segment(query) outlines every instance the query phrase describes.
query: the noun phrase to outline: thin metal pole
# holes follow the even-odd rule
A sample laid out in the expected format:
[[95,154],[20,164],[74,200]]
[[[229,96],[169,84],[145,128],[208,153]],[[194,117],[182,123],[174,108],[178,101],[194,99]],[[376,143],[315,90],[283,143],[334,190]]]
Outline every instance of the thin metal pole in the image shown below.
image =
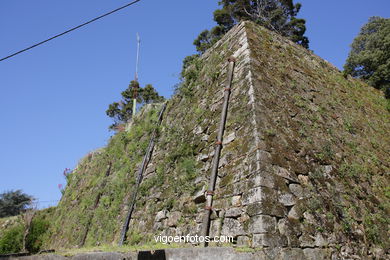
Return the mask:
[[135,77],[135,81],[137,84],[135,87],[133,101],[133,111],[132,115],[134,116],[136,113],[136,107],[138,91],[138,73],[139,60],[140,46],[140,42],[141,42],[138,32],[137,34],[137,49],[136,64]]
[[[210,217],[212,210],[213,197],[215,189],[216,181],[218,170],[220,155],[222,148],[222,144],[228,110],[228,106],[231,89],[233,77],[235,62],[235,57],[231,57],[227,60],[229,61],[227,86],[224,90],[224,101],[222,110],[220,123],[218,132],[213,161],[210,180],[209,181],[208,189],[206,193],[206,202],[203,223],[202,230],[202,234],[201,234],[204,238],[209,235],[210,221]],[[204,241],[201,245],[205,248],[208,244]]]
[[[151,158],[155,143],[155,138],[157,134],[156,130],[155,129],[150,140],[149,145],[146,152],[141,165],[138,171],[138,173],[134,191],[132,195],[130,206],[129,210],[128,210],[124,224],[120,235],[120,239],[118,245],[121,246],[123,245],[125,240],[126,240],[126,234],[128,230],[131,217],[134,210],[138,192],[138,189],[141,183],[143,178],[143,174],[146,169],[149,162]],[[165,102],[159,114],[158,121],[157,125],[160,125],[162,120],[163,114],[165,110],[166,106]]]
[[136,64],[135,79],[137,82],[138,80],[138,70],[139,62],[140,46],[140,42],[141,42],[139,34],[137,32],[137,49]]

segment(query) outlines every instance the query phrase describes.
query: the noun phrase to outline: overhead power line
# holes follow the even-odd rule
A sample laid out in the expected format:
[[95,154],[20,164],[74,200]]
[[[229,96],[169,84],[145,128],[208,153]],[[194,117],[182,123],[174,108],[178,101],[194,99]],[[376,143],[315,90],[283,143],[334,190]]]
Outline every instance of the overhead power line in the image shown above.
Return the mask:
[[136,3],[142,0],[135,0],[125,5],[111,11],[95,18],[88,21],[84,23],[65,31],[52,37],[40,42],[26,48],[0,59],[0,61],[3,61],[31,49],[43,44],[56,38],[66,34],[82,27],[100,19],[104,17],[119,11]]

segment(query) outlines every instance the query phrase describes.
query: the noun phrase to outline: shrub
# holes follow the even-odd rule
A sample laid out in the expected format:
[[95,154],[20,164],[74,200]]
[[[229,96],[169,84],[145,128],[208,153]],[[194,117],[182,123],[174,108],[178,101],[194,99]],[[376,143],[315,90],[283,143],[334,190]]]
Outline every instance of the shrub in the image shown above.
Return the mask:
[[24,227],[22,224],[18,224],[4,232],[1,237],[0,240],[0,254],[18,253],[22,250]]
[[42,245],[43,239],[44,234],[45,234],[49,227],[49,222],[45,220],[38,218],[34,218],[32,222],[31,228],[26,241],[26,246],[27,250],[31,253],[38,253],[40,250]]

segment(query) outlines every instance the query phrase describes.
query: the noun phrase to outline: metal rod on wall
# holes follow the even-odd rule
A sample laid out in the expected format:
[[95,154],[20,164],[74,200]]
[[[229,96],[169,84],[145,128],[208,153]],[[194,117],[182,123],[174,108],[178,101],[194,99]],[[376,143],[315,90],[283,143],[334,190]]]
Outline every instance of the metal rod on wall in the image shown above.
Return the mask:
[[[211,217],[213,198],[214,194],[219,163],[221,150],[222,150],[222,144],[226,121],[228,109],[229,100],[230,96],[233,77],[235,62],[235,57],[231,57],[227,60],[229,61],[227,86],[224,90],[224,101],[222,110],[220,123],[218,132],[213,161],[210,180],[209,181],[208,189],[206,193],[206,199],[204,219],[203,218],[202,234],[201,234],[204,238],[209,235],[210,223],[210,215]],[[206,247],[207,243],[203,241],[202,246]]]

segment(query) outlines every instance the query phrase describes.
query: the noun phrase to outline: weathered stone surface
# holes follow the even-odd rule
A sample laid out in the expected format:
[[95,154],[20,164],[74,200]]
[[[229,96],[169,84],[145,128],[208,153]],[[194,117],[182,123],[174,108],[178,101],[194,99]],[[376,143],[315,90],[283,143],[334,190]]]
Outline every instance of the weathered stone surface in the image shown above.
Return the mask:
[[240,235],[245,235],[246,233],[243,228],[242,224],[237,220],[232,218],[225,218],[223,222],[223,225],[221,234],[223,235],[236,237]]
[[326,247],[328,246],[328,242],[325,238],[321,233],[317,233],[315,237],[315,245],[318,247]]
[[306,221],[311,224],[315,224],[316,221],[314,216],[310,213],[307,211],[303,213],[303,215]]
[[277,192],[274,190],[270,188],[266,187],[258,187],[249,190],[243,194],[242,201],[243,205],[247,205],[253,203],[267,200],[268,201],[277,201]]
[[329,259],[330,256],[328,252],[324,250],[319,249],[305,248],[303,251],[304,255],[307,260],[322,260]]
[[303,249],[299,248],[283,248],[280,252],[280,257],[277,259],[284,260],[301,260],[305,259],[304,252],[303,254]]
[[323,167],[323,171],[326,178],[331,178],[331,173],[333,170],[333,166],[331,165],[324,165]]
[[204,162],[212,158],[208,155],[210,154],[199,154],[197,157],[197,161],[201,161]]
[[277,187],[277,182],[276,178],[281,178],[271,173],[265,172],[257,172],[259,173],[255,173],[248,181],[248,188],[255,188],[260,186],[267,187],[272,189],[276,189]]
[[300,244],[300,246],[304,248],[309,248],[307,247],[314,248],[316,246],[315,243],[314,237],[307,233],[305,233],[299,238]]
[[182,213],[177,211],[173,212],[168,213],[167,217],[168,217],[167,225],[171,227],[177,226],[178,222],[182,216]]
[[261,202],[254,203],[247,205],[246,211],[249,216],[261,215],[270,215],[274,216],[283,217],[287,214],[287,209],[280,202],[276,201],[265,201]]
[[202,211],[198,214],[196,215],[195,222],[198,223],[202,223],[204,216],[204,210]]
[[220,236],[221,230],[221,222],[222,222],[220,218],[218,218],[216,219],[211,221],[210,226],[210,232],[209,234],[211,237]]
[[196,135],[202,134],[203,132],[203,130],[201,126],[197,126],[194,130],[193,133]]
[[278,234],[254,234],[253,236],[252,247],[283,247],[287,246],[287,239],[285,236]]
[[235,140],[236,136],[235,132],[233,132],[227,135],[227,136],[223,138],[223,145],[226,145],[230,143]]
[[298,179],[298,178],[295,173],[293,173],[284,168],[276,166],[275,167],[275,174],[280,176],[288,180],[295,182],[299,182]]
[[153,225],[153,230],[158,230],[162,228],[163,226],[164,225],[160,222],[154,222]]
[[291,247],[299,247],[300,243],[299,238],[302,233],[301,228],[298,221],[296,221],[288,219],[280,219],[278,223],[278,227],[279,233],[286,236],[287,238],[288,246]]
[[209,135],[206,135],[206,134],[202,136],[201,141],[207,142],[209,139]]
[[299,199],[305,198],[304,197],[304,191],[301,185],[297,184],[290,184],[289,187],[290,190],[292,194],[293,194]]
[[250,245],[250,240],[248,236],[238,236],[237,239],[237,246],[240,247],[249,247]]
[[146,170],[145,173],[145,175],[150,175],[148,174],[152,173],[156,171],[156,167],[153,165],[149,165]]
[[226,210],[225,217],[230,218],[238,218],[242,213],[242,209],[240,208],[234,207],[236,208],[230,208]]
[[242,205],[241,200],[241,195],[234,195],[236,196],[232,196],[231,203],[233,207],[238,207]]
[[277,226],[276,222],[276,218],[271,216],[265,215],[260,215],[256,216],[253,216],[250,220],[249,226],[249,230],[254,233],[270,233],[268,232],[274,233],[276,230],[276,226]]
[[295,205],[295,204],[297,200],[295,196],[291,193],[286,193],[284,192],[279,194],[279,199],[278,197],[279,202],[283,204],[285,206],[291,206]]
[[205,193],[206,191],[206,186],[203,186],[202,189],[197,191],[194,196],[193,199],[196,204],[202,203],[206,201]]
[[155,222],[158,222],[166,218],[167,218],[168,211],[166,210],[162,210],[158,212],[155,218]]
[[301,184],[306,186],[309,185],[309,177],[305,175],[300,175],[299,174],[298,179]]

